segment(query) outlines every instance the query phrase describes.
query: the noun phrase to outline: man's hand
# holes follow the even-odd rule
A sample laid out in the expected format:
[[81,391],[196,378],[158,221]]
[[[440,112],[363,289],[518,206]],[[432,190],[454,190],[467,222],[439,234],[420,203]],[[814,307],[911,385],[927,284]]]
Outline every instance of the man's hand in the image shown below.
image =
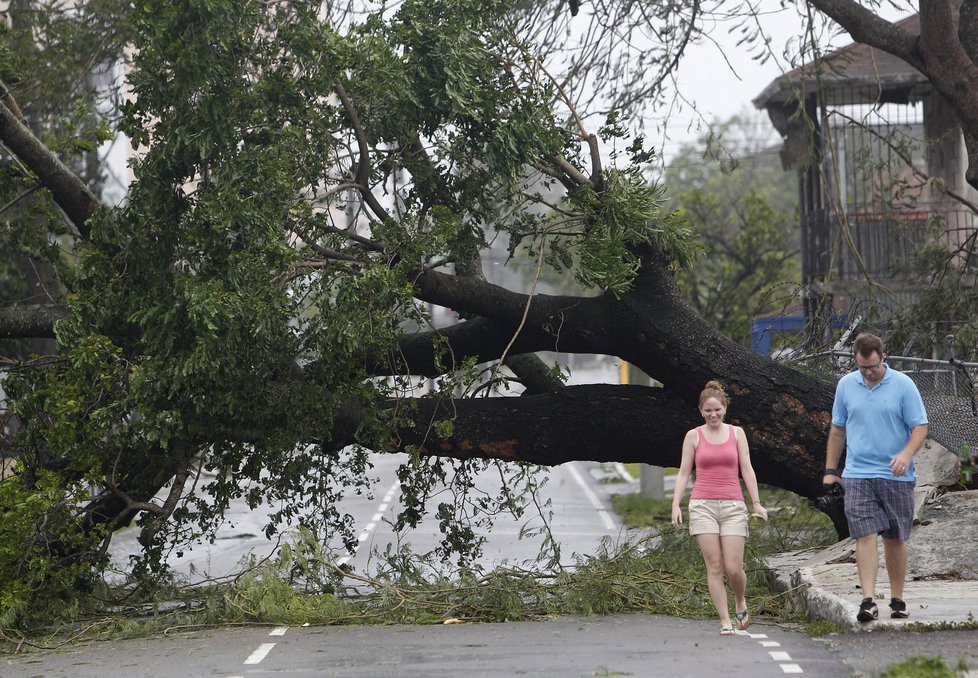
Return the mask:
[[893,458],[890,463],[892,474],[897,477],[903,476],[908,472],[913,455],[911,452],[905,450]]

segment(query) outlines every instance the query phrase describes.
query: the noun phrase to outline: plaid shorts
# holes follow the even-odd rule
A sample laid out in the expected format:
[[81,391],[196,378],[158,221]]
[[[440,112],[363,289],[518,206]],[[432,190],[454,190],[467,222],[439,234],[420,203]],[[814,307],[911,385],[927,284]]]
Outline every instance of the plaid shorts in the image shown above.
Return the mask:
[[872,534],[880,534],[887,539],[894,539],[904,542],[909,541],[913,520],[915,503],[914,498],[915,483],[878,478],[843,478],[844,492],[844,507],[851,537],[855,539]]

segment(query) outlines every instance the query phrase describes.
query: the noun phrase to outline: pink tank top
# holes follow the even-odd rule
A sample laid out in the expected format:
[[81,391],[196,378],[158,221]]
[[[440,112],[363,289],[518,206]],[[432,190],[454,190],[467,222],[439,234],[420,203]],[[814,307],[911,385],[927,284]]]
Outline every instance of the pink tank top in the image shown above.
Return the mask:
[[739,458],[736,437],[732,426],[727,425],[728,439],[719,444],[713,444],[706,440],[702,427],[697,428],[698,440],[694,455],[695,480],[690,499],[701,499],[743,500],[743,491],[740,484],[739,473]]

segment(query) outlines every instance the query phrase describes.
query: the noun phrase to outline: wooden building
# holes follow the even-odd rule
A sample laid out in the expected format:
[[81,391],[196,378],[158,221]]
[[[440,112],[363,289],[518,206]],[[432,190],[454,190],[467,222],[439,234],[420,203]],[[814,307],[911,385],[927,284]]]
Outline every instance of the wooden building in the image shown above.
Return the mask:
[[[755,107],[766,110],[783,140],[781,159],[784,170],[798,172],[801,220],[802,275],[807,297],[805,315],[813,328],[819,328],[818,318],[858,313],[876,322],[885,322],[894,309],[912,300],[920,279],[911,272],[924,243],[944,245],[952,263],[964,255],[958,250],[976,230],[978,193],[965,182],[966,156],[962,132],[952,111],[924,77],[904,61],[858,42],[828,54],[775,79],[754,100]],[[899,23],[910,32],[919,32],[919,19],[916,15]]]

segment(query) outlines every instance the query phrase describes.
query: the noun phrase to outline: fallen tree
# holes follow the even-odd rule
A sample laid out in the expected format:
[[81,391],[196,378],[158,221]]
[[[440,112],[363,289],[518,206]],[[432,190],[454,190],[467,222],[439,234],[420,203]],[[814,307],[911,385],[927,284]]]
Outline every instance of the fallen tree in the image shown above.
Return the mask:
[[[706,380],[721,378],[733,397],[728,419],[746,428],[759,481],[812,497],[818,494],[834,384],[754,354],[723,336],[688,309],[673,278],[677,267],[694,265],[698,246],[686,226],[662,211],[663,193],[641,173],[650,154],[635,142],[609,164],[604,147],[624,143],[615,122],[591,130],[530,47],[516,39],[521,25],[505,3],[405,2],[395,14],[352,25],[317,15],[318,4],[224,3],[135,2],[130,88],[122,126],[139,152],[131,162],[135,178],[125,204],[109,208],[27,124],[12,83],[0,115],[0,139],[13,157],[4,188],[23,206],[54,204],[45,221],[29,208],[16,213],[18,227],[46,234],[69,232],[74,263],[64,280],[64,306],[14,309],[0,318],[2,336],[57,336],[59,355],[18,365],[4,382],[18,427],[7,450],[18,459],[18,474],[0,484],[10,527],[0,568],[19,583],[8,590],[23,610],[42,581],[50,584],[50,558],[63,564],[63,585],[103,561],[111,532],[137,519],[148,556],[153,556],[188,523],[205,534],[233,498],[284,501],[278,520],[299,515],[310,492],[320,514],[305,519],[345,527],[336,502],[344,486],[362,483],[369,452],[409,451],[415,467],[443,474],[438,459],[482,459],[550,466],[577,459],[677,465],[683,432],[698,422],[697,397]],[[541,351],[613,355],[640,368],[663,386],[564,386],[557,369],[533,355]],[[488,282],[481,272],[480,254],[505,235],[511,256],[576,277],[583,293],[559,296],[536,292],[536,279],[510,288]],[[428,311],[435,305],[459,313],[459,324],[434,329]],[[421,378],[434,379],[434,389],[419,398]],[[201,470],[223,472],[205,482]]]

